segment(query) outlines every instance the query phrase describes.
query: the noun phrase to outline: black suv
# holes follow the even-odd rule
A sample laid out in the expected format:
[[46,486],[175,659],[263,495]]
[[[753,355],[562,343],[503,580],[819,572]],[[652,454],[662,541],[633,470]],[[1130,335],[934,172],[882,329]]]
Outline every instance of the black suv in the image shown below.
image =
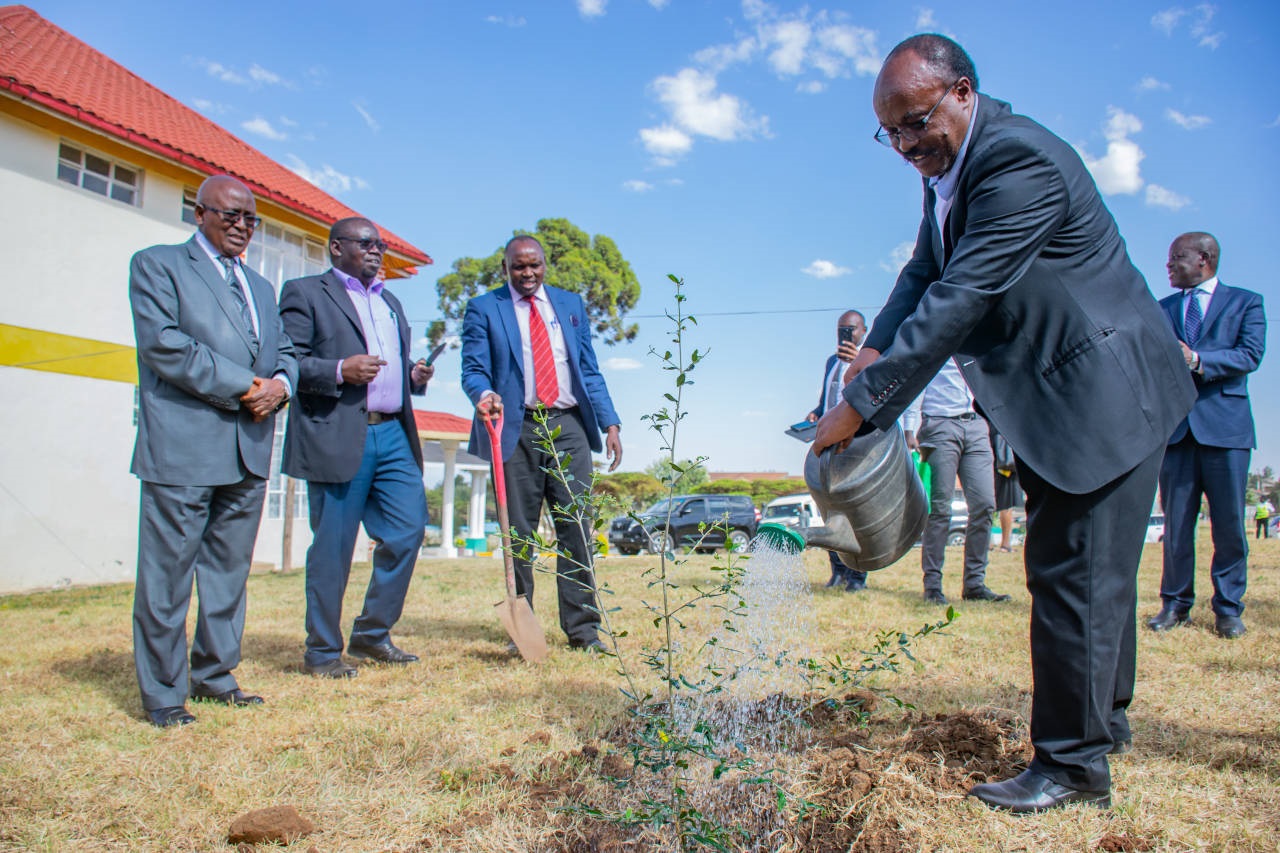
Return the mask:
[[[625,556],[644,552],[655,553],[671,550],[675,547],[695,547],[699,550],[711,551],[724,546],[727,538],[733,541],[737,547],[744,548],[755,534],[758,521],[755,507],[749,497],[730,495],[682,495],[659,501],[639,514],[640,524],[628,516],[616,518],[610,524],[608,536],[610,544]],[[665,527],[670,503],[670,535]],[[724,529],[710,529],[720,522],[728,529],[727,537]],[[705,524],[707,529],[700,532],[699,524]]]

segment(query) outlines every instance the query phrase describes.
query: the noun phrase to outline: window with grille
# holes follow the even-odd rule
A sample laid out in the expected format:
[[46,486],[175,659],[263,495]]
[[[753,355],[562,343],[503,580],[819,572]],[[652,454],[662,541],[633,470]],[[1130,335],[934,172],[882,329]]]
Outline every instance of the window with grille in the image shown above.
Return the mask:
[[140,206],[141,171],[137,168],[113,161],[101,155],[77,147],[63,141],[59,148],[57,179],[132,206]]

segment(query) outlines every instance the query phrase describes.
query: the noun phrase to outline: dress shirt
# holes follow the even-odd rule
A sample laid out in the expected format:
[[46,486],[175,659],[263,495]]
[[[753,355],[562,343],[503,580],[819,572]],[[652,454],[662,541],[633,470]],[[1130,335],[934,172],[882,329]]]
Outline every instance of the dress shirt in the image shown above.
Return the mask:
[[975,99],[965,137],[952,165],[944,174],[929,179],[929,184],[935,193],[934,214],[939,233],[943,230],[954,197],[963,163],[972,134],[977,112],[977,103]]
[[842,360],[837,358],[825,377],[824,386],[822,411],[824,414],[832,409],[843,399],[844,375],[850,365]]
[[1191,298],[1197,298],[1201,311],[1202,319],[1206,316],[1212,295],[1218,284],[1218,279],[1216,275],[1190,288],[1186,288],[1183,292],[1182,306],[1184,323],[1185,323],[1186,311]]
[[[255,336],[261,341],[260,321],[254,298],[239,257],[234,257],[231,262],[237,282],[249,308],[249,314],[254,326],[253,331]],[[196,231],[195,235],[196,241],[209,257],[215,266],[220,278],[225,279],[225,269],[219,259],[222,255],[201,231]],[[287,397],[293,397],[293,387],[287,375],[281,371],[273,376],[285,385]]]
[[[382,296],[384,282],[376,279],[367,289],[360,280],[336,268],[331,271],[345,286],[347,294],[360,320],[368,354],[382,359],[386,364],[367,385],[367,411],[388,414],[400,412],[404,405],[402,376],[403,366],[397,317],[394,311]],[[337,382],[343,385],[342,364],[345,359],[339,361],[337,367]]]
[[[555,362],[559,394],[553,408],[565,409],[578,405],[572,390],[572,375],[569,364],[567,348],[562,328],[543,287],[539,286],[533,298],[545,325]],[[508,284],[519,329],[522,345],[522,361],[524,381],[524,404],[528,410],[537,406],[537,398],[529,324],[530,305],[521,294]]]
[[948,359],[926,388],[905,410],[902,417],[902,426],[905,431],[918,432],[923,419],[927,417],[953,417],[974,411],[973,406],[974,398],[953,358]]
[[[253,332],[256,337],[261,338],[258,313],[251,289],[249,286],[239,258],[235,256],[232,260],[232,268],[235,273],[236,280],[249,308],[249,312],[253,325]],[[195,235],[197,242],[210,258],[217,269],[220,278],[225,279],[225,268],[219,258],[223,256],[212,244],[202,232],[197,231]]]

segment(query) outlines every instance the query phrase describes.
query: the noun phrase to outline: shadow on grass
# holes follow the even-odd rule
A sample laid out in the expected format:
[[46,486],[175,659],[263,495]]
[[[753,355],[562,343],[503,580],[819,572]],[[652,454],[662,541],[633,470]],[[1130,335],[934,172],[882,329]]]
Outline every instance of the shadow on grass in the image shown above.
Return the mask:
[[52,670],[64,679],[101,694],[113,704],[131,716],[141,717],[141,706],[132,652],[107,649],[100,649],[69,660],[59,661],[52,666]]

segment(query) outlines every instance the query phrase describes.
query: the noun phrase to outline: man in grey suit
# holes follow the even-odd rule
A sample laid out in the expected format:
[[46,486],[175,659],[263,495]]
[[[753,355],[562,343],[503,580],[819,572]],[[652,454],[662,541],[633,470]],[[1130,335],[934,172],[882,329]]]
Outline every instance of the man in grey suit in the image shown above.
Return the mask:
[[1126,751],[1131,742],[1126,710],[1133,693],[1136,658],[1136,575],[1165,441],[1192,405],[1195,393],[1177,343],[1143,278],[1130,261],[1123,241],[1087,170],[1073,147],[1003,103],[979,93],[976,69],[962,47],[942,36],[921,34],[891,50],[875,83],[876,138],[906,159],[923,176],[925,203],[916,246],[852,368],[858,374],[845,386],[844,401],[820,420],[813,452],[844,442],[860,430],[886,429],[953,354],[982,414],[1012,446],[1027,499],[1026,577],[1032,600],[1030,640],[1034,684],[1030,733],[1036,755],[1026,771],[1013,779],[974,786],[970,795],[993,807],[1025,813],[1080,802],[1110,805],[1109,753]]
[[386,247],[373,223],[361,218],[346,218],[333,224],[328,238],[332,268],[322,275],[287,281],[281,290],[280,310],[285,329],[297,348],[300,376],[297,401],[291,407],[282,467],[287,474],[307,481],[313,541],[306,562],[306,672],[321,677],[350,678],[358,671],[343,661],[342,604],[360,523],[377,543],[363,610],[353,626],[347,650],[353,658],[391,664],[408,664],[419,659],[394,645],[389,632],[399,619],[425,529],[427,507],[422,479],[423,457],[409,394],[422,394],[434,370],[422,360],[410,366],[410,332],[401,304],[378,277]]
[[[239,706],[262,704],[262,698],[242,692],[232,672],[239,662],[246,607],[245,588],[269,473],[276,411],[286,402],[297,375],[293,347],[280,324],[272,285],[238,261],[259,222],[252,193],[236,179],[223,175],[209,177],[198,190],[195,209],[198,231],[186,244],[149,247],[132,257],[129,295],[136,336],[140,395],[137,438],[131,471],[141,480],[139,551],[133,617],[135,662],[144,709],[150,722],[162,728],[196,721],[184,705],[188,696]],[[186,623],[194,576],[198,589],[198,614],[188,665]]]

